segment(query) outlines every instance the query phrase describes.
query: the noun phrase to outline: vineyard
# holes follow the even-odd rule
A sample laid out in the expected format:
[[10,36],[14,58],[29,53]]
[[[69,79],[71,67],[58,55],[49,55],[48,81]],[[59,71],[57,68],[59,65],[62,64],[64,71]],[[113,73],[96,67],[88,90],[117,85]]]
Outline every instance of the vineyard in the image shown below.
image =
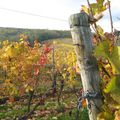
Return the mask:
[[[23,34],[18,42],[14,42],[4,41],[1,43],[1,47],[0,51],[1,55],[0,60],[1,61],[0,66],[0,71],[1,71],[0,75],[1,79],[0,88],[0,118],[4,120],[5,119],[17,119],[21,120],[28,119],[38,119],[42,120],[47,119],[65,119],[69,120],[70,118],[74,120],[77,116],[83,120],[87,120],[88,118],[86,106],[86,102],[83,100],[83,109],[78,114],[77,105],[77,99],[81,96],[82,92],[82,87],[80,75],[80,70],[76,62],[76,56],[73,49],[73,45],[71,44],[70,39],[64,39],[65,43],[60,40],[53,40],[46,43],[42,45],[36,41],[34,43],[34,47],[30,47],[28,42],[26,40]],[[115,60],[119,58],[119,50],[118,52],[119,47],[115,46],[115,47],[111,46],[113,42],[107,38],[108,40],[102,42],[95,48],[94,53],[97,58],[101,76],[103,80],[101,81],[102,83],[103,94],[105,98],[105,104],[102,108],[106,111],[100,113],[99,117],[107,117],[112,120],[114,115],[113,112],[114,111],[116,116],[118,115],[119,105],[119,62]]]
[[[64,43],[59,40],[54,40],[42,45],[36,41],[34,43],[34,47],[30,47],[28,42],[26,40],[24,35],[21,35],[21,38],[19,42],[15,42],[3,41],[1,44],[1,48],[0,50],[1,54],[0,61],[1,59],[0,67],[1,71],[0,75],[1,79],[0,90],[0,105],[1,103],[0,112],[0,118],[3,119],[27,119],[34,116],[34,118],[43,119],[54,119],[54,116],[60,116],[60,120],[67,112],[68,119],[72,116],[72,110],[76,111],[77,99],[77,93],[79,96],[79,91],[82,87],[80,80],[79,69],[76,63],[76,59],[75,54],[73,50],[73,45]],[[65,40],[68,41],[70,40]]]
[[[0,120],[120,120],[120,54],[119,37],[113,32],[112,21],[110,10],[110,1],[104,2],[104,0],[96,0],[96,3],[89,4],[89,0],[88,1],[89,8],[85,6],[82,6],[80,14],[75,14],[70,17],[70,26],[72,38],[58,39],[54,39],[46,41],[41,44],[38,40],[34,40],[34,44],[32,46],[28,41],[28,36],[24,34],[20,34],[19,40],[13,41],[5,40],[0,43],[0,110]],[[111,24],[111,33],[106,32],[95,22],[102,18],[101,13],[108,9],[109,9]],[[93,28],[95,32],[91,34],[90,27],[90,23]],[[92,17],[96,15],[99,15],[99,17]],[[92,91],[87,90],[89,87]],[[98,85],[99,79],[100,76],[100,82]],[[99,89],[96,93],[96,88]],[[96,118],[92,119],[94,115]],[[88,83],[86,82],[88,79]],[[94,75],[92,74],[97,73]]]

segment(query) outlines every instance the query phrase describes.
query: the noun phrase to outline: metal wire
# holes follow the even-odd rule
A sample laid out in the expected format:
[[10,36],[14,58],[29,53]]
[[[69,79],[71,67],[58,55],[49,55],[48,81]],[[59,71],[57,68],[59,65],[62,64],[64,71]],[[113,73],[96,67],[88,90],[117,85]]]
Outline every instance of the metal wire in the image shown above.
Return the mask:
[[13,9],[6,8],[0,7],[1,10],[6,10],[7,11],[14,12],[22,14],[24,14],[32,16],[44,18],[49,19],[55,20],[63,22],[68,22],[68,21],[63,19],[51,17],[47,16],[43,16],[38,14],[26,12]]

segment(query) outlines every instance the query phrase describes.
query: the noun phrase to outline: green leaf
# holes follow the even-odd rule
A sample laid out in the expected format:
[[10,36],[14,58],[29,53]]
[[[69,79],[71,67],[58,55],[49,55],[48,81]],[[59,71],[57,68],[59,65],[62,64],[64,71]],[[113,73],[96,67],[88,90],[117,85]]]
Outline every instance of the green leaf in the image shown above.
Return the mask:
[[101,5],[103,5],[104,0],[96,0],[97,3]]
[[111,80],[107,85],[105,89],[104,90],[105,93],[110,93],[110,95],[114,101],[115,101],[120,104],[120,86],[119,88],[120,84],[120,75],[118,76],[114,76]]
[[114,120],[114,118],[112,114],[106,111],[105,112],[101,112],[97,117],[97,120]]
[[116,73],[116,74],[120,74],[120,46],[114,46],[114,47],[111,54],[110,53],[109,57],[112,67]]
[[97,29],[100,35],[103,36],[104,35],[104,31],[101,26],[97,25]]
[[112,52],[108,51],[110,50],[110,41],[108,40],[104,40],[106,41],[103,41],[97,46],[96,47],[94,50],[94,55],[97,57],[103,57],[107,59],[108,59],[112,66],[113,72],[115,74],[120,74],[120,46],[114,46],[113,45]]
[[89,14],[89,9],[84,5],[82,5],[81,7],[81,11],[82,10],[88,14]]
[[93,13],[93,15],[94,15],[98,14],[106,10],[106,7],[101,3],[94,3],[90,4],[90,5],[92,9]]
[[115,89],[110,95],[113,99],[115,101],[118,103],[118,106],[116,106],[120,108],[119,104],[120,106],[120,89]]
[[104,90],[105,93],[108,93],[113,91],[117,89],[117,85],[116,84],[117,78],[115,77],[113,77],[110,82],[109,82]]
[[99,13],[98,9],[99,11],[98,7],[98,4],[97,3],[93,3],[89,5],[91,6],[93,12],[93,16],[94,15]]
[[103,42],[99,43],[99,45],[95,47],[94,51],[94,55],[97,57],[101,57],[108,58],[109,52],[109,45],[108,41],[101,41]]

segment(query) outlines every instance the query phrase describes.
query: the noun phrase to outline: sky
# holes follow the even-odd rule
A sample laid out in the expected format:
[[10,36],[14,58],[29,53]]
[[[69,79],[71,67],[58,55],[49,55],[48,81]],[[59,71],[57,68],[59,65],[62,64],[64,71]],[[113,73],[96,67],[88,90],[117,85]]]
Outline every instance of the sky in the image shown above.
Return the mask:
[[[69,30],[69,24],[68,19],[71,14],[74,14],[79,12],[81,7],[81,5],[87,5],[87,0],[0,0],[0,27],[8,27],[21,28],[40,29],[49,29],[54,30],[52,29],[61,30]],[[120,11],[119,0],[111,0],[111,7],[114,25],[115,30],[116,29],[120,29],[120,20],[116,17],[119,17],[120,15]],[[101,25],[104,29],[104,30],[109,32],[110,30],[110,22],[109,17],[108,10],[102,14],[104,14],[103,20],[102,18],[97,24]],[[90,0],[88,1],[92,2],[95,0]]]

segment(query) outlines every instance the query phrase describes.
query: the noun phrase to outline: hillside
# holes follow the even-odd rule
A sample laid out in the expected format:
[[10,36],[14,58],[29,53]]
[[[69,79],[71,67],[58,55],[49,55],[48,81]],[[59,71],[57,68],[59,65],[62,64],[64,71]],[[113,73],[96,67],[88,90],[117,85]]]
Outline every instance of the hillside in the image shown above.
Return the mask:
[[0,41],[7,40],[9,40],[14,41],[19,40],[19,36],[20,34],[24,34],[28,36],[29,38],[29,40],[32,44],[33,40],[37,39],[40,43],[41,42],[45,40],[57,38],[71,38],[70,31],[55,30],[41,29],[28,29],[12,28],[4,28],[0,27]]

